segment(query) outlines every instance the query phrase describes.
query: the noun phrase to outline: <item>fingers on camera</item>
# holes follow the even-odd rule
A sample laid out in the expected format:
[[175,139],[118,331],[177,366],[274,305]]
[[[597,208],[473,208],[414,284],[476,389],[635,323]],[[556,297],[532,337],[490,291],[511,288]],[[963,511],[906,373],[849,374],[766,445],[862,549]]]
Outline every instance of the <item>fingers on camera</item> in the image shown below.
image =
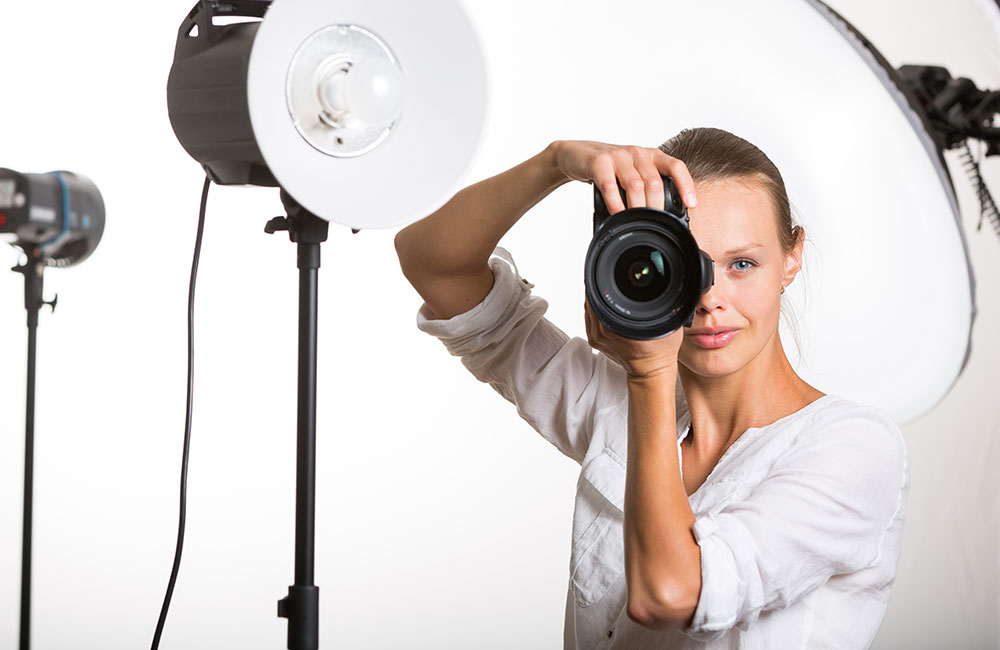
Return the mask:
[[[683,161],[656,150],[652,155],[638,147],[625,147],[612,154],[603,152],[595,162],[596,174],[595,182],[599,187],[610,215],[628,208],[651,207],[662,209],[665,203],[665,193],[662,176],[668,176],[672,178],[687,207],[694,207],[697,203],[694,181]],[[627,206],[622,202],[618,187],[619,183],[625,191]]]
[[658,170],[651,163],[643,166],[640,170],[644,187],[645,194],[646,206],[659,209],[663,208],[665,204],[664,188],[661,176]]
[[645,183],[635,168],[625,170],[620,176],[622,187],[626,190],[626,194],[628,202],[628,207],[633,208],[642,207],[646,207]]
[[603,153],[598,155],[594,162],[595,170],[594,181],[600,190],[610,215],[625,209],[619,193],[614,160],[610,154]]
[[658,151],[655,155],[655,161],[660,172],[671,177],[674,181],[677,188],[687,207],[695,207],[697,200],[694,181],[684,162],[679,159],[669,156],[661,151]]

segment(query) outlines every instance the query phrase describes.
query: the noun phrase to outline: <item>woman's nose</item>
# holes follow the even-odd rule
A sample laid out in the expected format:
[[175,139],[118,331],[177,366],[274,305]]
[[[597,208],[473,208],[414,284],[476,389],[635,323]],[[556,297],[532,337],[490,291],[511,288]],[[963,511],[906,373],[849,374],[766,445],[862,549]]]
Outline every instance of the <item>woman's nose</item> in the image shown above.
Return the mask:
[[708,312],[721,307],[725,305],[724,289],[718,284],[713,284],[700,298],[697,308],[700,311]]

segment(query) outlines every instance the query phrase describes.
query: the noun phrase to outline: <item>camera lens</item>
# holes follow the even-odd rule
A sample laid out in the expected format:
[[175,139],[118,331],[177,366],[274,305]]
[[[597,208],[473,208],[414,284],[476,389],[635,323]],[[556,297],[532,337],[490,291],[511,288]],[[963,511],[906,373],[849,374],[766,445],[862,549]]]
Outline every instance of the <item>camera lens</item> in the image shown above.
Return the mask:
[[[600,322],[612,333],[634,340],[650,340],[660,338],[692,322],[699,298],[714,282],[714,262],[698,245],[688,227],[689,218],[671,178],[662,177],[669,199],[663,210],[651,208],[629,208],[610,216],[600,190],[594,187],[594,233],[585,259],[584,277],[587,300]],[[624,191],[619,188],[624,201]]]
[[647,245],[638,245],[630,248],[623,253],[615,263],[615,280],[618,290],[629,299],[638,302],[648,302],[661,296],[669,284],[669,279],[664,262],[665,256],[661,250]]

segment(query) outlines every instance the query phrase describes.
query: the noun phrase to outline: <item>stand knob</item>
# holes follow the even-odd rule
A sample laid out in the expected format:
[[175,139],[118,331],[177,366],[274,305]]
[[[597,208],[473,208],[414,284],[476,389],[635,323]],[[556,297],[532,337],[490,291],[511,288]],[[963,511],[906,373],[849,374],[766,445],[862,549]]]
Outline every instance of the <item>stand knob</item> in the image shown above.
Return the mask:
[[278,231],[288,231],[290,227],[289,221],[286,217],[281,216],[270,219],[267,223],[264,230],[268,234],[272,234]]

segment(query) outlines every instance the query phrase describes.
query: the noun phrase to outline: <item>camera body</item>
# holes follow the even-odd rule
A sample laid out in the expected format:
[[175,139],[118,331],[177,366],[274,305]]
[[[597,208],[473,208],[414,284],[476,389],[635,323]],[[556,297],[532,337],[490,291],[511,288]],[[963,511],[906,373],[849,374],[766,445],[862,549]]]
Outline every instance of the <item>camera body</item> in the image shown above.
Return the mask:
[[[595,315],[608,330],[623,337],[638,340],[658,339],[684,326],[690,327],[700,296],[714,284],[714,260],[699,248],[689,228],[689,217],[673,179],[663,176],[665,202],[663,210],[653,208],[629,208],[610,216],[600,190],[594,187],[594,234],[585,260],[585,286],[587,299]],[[618,184],[624,205],[628,205],[625,192]]]

